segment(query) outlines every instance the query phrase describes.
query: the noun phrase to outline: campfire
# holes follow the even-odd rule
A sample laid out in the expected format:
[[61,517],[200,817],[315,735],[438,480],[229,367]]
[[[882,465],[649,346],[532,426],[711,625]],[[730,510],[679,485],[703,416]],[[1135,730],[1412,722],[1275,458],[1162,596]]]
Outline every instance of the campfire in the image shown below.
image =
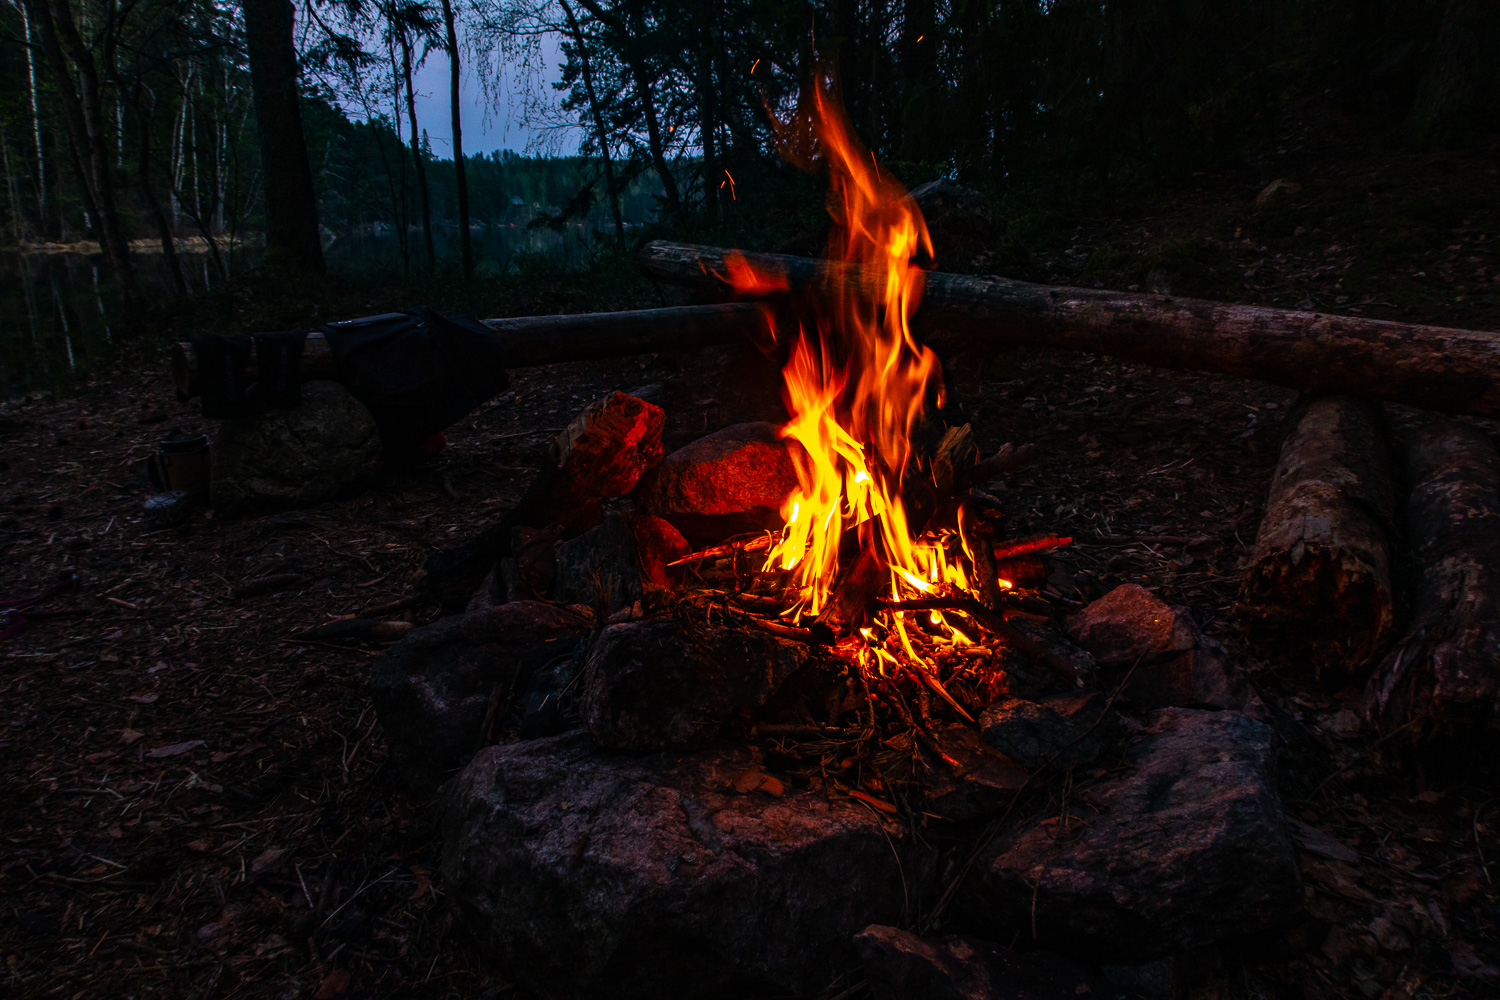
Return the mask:
[[[572,337],[589,358],[724,333],[748,337],[780,368],[785,420],[733,423],[667,451],[661,386],[614,393],[587,406],[564,431],[522,501],[476,539],[426,561],[428,590],[467,611],[414,630],[379,659],[370,682],[397,778],[420,797],[438,799],[446,883],[473,931],[525,981],[544,991],[597,996],[627,982],[634,995],[818,994],[860,961],[874,981],[900,979],[916,964],[950,980],[1066,983],[1069,995],[1122,996],[1108,983],[1179,982],[1171,962],[1217,961],[1218,946],[1297,924],[1305,900],[1296,853],[1311,829],[1289,824],[1276,787],[1278,736],[1227,649],[1200,631],[1191,614],[1128,582],[1109,590],[1068,571],[1057,551],[1072,538],[1010,531],[997,481],[1038,458],[1035,446],[1006,444],[984,458],[971,426],[944,423],[942,365],[913,327],[925,294],[938,317],[994,325],[994,302],[1022,317],[1005,334],[1042,343],[1055,325],[1087,351],[1116,336],[1149,361],[1160,351],[1238,371],[1245,352],[1205,353],[1223,330],[1251,329],[1270,372],[1280,372],[1279,336],[1321,349],[1342,337],[1362,344],[1371,325],[1302,339],[1327,317],[970,279],[922,270],[934,249],[918,205],[857,140],[827,89],[814,87],[778,137],[792,160],[827,169],[834,226],[824,261],[659,244],[647,247],[647,270],[735,300],[625,314],[498,321],[500,334]],[[1327,401],[1295,419],[1250,577],[1278,583],[1245,591],[1245,610],[1267,591],[1279,601],[1260,617],[1294,631],[1335,567],[1347,626],[1316,656],[1339,665],[1374,656],[1390,623],[1384,533],[1355,524],[1326,545],[1300,541],[1311,519],[1303,495],[1378,451],[1320,445],[1335,430],[1353,442],[1352,402]],[[1399,655],[1381,705],[1419,705],[1443,667],[1404,674]],[[1450,525],[1435,473],[1413,524]],[[995,940],[1109,965],[1090,970],[1055,957],[1012,953]],[[925,941],[898,927],[977,936]],[[1292,350],[1285,380],[1312,378]],[[1370,548],[1370,573],[1339,553]],[[1394,399],[1420,393],[1397,377]],[[1433,578],[1467,571],[1450,559]]]
[[[909,323],[922,295],[924,273],[914,261],[933,252],[922,214],[905,190],[861,146],[829,92],[815,86],[803,114],[780,130],[784,145],[795,158],[821,160],[829,173],[835,221],[827,256],[852,270],[830,271],[823,285],[798,297],[794,309],[765,307],[772,349],[785,358],[783,397],[791,418],[780,430],[796,470],[797,486],[781,507],[782,528],[688,555],[671,565],[690,569],[680,598],[722,597],[750,614],[793,627],[780,633],[829,643],[874,694],[924,686],[968,722],[1005,689],[1005,652],[1017,646],[1072,675],[1070,666],[1005,624],[1005,619],[1023,613],[1014,577],[1034,586],[1044,574],[1031,554],[1069,541],[1051,536],[1006,545],[1004,566],[997,564],[995,546],[997,503],[969,495],[970,486],[1032,458],[1033,450],[1007,447],[982,466],[968,426],[933,433],[933,410],[943,403],[942,370],[935,353],[915,338]],[[788,287],[785,275],[732,255],[724,279],[745,293]],[[740,574],[739,558],[754,552],[762,560],[754,573]]]

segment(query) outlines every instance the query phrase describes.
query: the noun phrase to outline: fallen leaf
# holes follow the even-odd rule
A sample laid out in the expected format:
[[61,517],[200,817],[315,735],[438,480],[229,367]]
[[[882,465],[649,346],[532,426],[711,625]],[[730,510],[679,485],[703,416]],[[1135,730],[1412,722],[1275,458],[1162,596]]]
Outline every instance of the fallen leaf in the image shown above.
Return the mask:
[[119,740],[121,743],[128,746],[133,744],[144,737],[144,734],[133,729],[127,728],[120,733]]
[[266,849],[251,862],[250,869],[253,875],[263,875],[277,868],[287,852],[286,848],[272,847]]
[[145,756],[149,758],[164,758],[176,756],[186,753],[198,747],[206,745],[204,740],[193,740],[151,749],[146,752]]
[[1302,849],[1319,856],[1348,863],[1356,863],[1359,859],[1359,853],[1327,833],[1292,817],[1289,823],[1294,839]]
[[731,784],[735,791],[741,794],[748,794],[761,786],[766,776],[760,770],[751,768],[736,775],[731,780]]
[[431,884],[431,880],[429,875],[425,873],[418,873],[412,893],[407,897],[410,902],[419,899],[429,891]]
[[159,694],[155,692],[147,692],[129,696],[128,700],[140,704],[152,704],[159,700]]
[[211,851],[211,846],[208,842],[201,840],[194,840],[185,845],[189,850],[200,853],[205,853]]
[[347,969],[338,968],[330,972],[320,985],[315,996],[315,1000],[332,1000],[332,998],[344,995],[348,989],[351,975]]
[[778,779],[770,775],[765,775],[763,780],[757,789],[775,797],[780,797],[784,795],[784,784]]

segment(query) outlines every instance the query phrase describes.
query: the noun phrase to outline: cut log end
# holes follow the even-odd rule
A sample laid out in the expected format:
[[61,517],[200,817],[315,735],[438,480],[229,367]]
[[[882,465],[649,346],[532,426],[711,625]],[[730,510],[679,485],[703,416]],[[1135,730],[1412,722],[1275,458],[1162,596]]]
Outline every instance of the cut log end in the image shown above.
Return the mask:
[[1308,659],[1314,672],[1345,676],[1369,664],[1380,653],[1393,625],[1389,538],[1394,507],[1391,461],[1378,406],[1356,397],[1334,396],[1310,399],[1293,411],[1270,492],[1270,497],[1242,585],[1237,608],[1255,645]]

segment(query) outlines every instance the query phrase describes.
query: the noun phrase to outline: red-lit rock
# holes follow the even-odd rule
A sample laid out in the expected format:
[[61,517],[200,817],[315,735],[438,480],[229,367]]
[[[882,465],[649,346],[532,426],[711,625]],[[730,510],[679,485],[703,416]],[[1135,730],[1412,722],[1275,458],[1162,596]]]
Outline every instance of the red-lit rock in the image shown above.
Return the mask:
[[764,422],[735,424],[700,439],[664,457],[640,498],[646,511],[672,523],[690,542],[709,545],[736,533],[778,528],[783,524],[781,509],[799,485],[793,455],[801,446],[779,436],[776,425]]

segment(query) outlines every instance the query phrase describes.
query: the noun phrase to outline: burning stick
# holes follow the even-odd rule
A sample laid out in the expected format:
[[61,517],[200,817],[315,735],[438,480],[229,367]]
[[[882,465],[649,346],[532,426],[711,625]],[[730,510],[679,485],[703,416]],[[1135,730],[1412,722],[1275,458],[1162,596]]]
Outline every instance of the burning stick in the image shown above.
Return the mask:
[[1049,533],[1012,540],[996,545],[993,550],[995,560],[1000,561],[1071,545],[1073,538]]

